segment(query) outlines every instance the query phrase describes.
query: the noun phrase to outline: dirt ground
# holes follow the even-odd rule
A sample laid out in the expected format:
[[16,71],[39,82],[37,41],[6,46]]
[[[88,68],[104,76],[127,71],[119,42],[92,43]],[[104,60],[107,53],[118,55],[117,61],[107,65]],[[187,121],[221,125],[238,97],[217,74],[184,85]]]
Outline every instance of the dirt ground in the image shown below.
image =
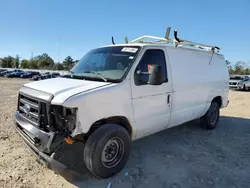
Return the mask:
[[17,79],[8,79],[0,78],[0,187],[17,187],[30,188],[37,187],[41,188],[48,187],[99,187],[106,188],[111,182],[111,187],[122,187],[126,188],[133,187],[145,188],[146,187],[187,188],[191,187],[196,188],[216,187],[221,188],[246,188],[250,187],[250,111],[250,92],[242,92],[230,91],[229,96],[230,102],[229,106],[221,111],[221,117],[217,129],[210,131],[200,129],[197,122],[193,122],[173,128],[161,132],[134,142],[133,141],[131,155],[126,167],[117,175],[109,179],[101,180],[95,178],[89,174],[82,163],[83,146],[80,144],[75,144],[76,152],[70,152],[67,145],[56,153],[54,157],[63,164],[68,166],[70,169],[60,169],[55,165],[51,167],[53,170],[47,168],[39,164],[16,132],[13,127],[13,114],[16,109],[18,88],[28,81]]

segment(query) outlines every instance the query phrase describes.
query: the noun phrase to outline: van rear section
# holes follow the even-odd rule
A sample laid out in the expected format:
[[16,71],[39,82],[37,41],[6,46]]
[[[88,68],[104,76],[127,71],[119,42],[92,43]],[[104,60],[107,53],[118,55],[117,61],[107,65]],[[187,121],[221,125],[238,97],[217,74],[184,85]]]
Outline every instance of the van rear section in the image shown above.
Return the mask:
[[[212,100],[216,97],[220,97],[222,102],[221,107],[226,107],[228,103],[229,81],[229,75],[227,67],[223,55],[215,53],[193,49],[181,49],[170,47],[166,47],[166,49],[171,67],[171,72],[173,89],[172,114],[170,126],[174,126],[196,118],[200,117],[206,113],[210,105]],[[183,118],[179,118],[178,115],[181,111]]]

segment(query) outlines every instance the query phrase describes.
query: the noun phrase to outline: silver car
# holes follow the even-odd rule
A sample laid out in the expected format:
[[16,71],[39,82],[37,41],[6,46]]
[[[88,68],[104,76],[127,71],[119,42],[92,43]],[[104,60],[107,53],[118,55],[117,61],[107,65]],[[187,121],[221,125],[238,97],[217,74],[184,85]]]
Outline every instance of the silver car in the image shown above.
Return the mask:
[[230,78],[229,82],[229,86],[231,89],[244,90],[249,90],[250,88],[250,80],[248,75],[231,75]]

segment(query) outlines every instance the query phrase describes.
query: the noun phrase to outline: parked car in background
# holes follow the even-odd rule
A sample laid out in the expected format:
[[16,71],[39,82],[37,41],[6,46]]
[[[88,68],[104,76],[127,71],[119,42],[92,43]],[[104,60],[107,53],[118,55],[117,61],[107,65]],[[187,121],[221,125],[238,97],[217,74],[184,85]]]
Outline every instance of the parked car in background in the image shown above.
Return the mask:
[[61,75],[60,77],[65,78],[72,78],[72,75],[68,74],[63,74],[65,75]]
[[51,73],[47,72],[46,73],[39,75],[37,75],[33,77],[32,76],[32,80],[43,80],[47,79],[60,77],[60,73],[55,72]]
[[54,72],[52,74],[51,72],[51,77],[54,78],[60,77],[61,76],[60,73]]
[[250,80],[248,75],[231,75],[230,78],[229,82],[229,86],[231,89],[244,90],[249,90],[250,88]]
[[60,73],[54,72],[50,73],[45,75],[47,76],[42,77],[42,81],[44,79],[55,78],[60,77]]
[[11,71],[6,70],[1,72],[0,73],[0,77],[2,77],[9,73],[11,73]]
[[0,69],[0,73],[4,71],[6,71],[6,69]]
[[40,80],[42,80],[46,79],[51,78],[51,74],[50,73],[46,73],[42,75],[41,74]]
[[25,74],[25,72],[20,70],[16,71],[13,71],[5,75],[5,77],[11,78],[15,78],[19,77],[24,74]]
[[38,75],[39,77],[40,73],[39,72],[29,71],[20,76],[22,78],[32,78],[34,76]]
[[46,79],[50,73],[48,72],[45,73],[33,76],[32,79],[33,80],[35,81],[40,80]]

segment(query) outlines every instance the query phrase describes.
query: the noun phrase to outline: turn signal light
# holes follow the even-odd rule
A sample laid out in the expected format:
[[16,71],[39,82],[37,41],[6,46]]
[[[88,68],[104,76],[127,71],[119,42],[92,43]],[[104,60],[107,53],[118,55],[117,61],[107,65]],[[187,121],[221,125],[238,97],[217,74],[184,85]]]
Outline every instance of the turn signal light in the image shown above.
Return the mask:
[[64,141],[68,144],[72,145],[73,144],[73,140],[71,138],[67,137],[68,138],[64,138]]

